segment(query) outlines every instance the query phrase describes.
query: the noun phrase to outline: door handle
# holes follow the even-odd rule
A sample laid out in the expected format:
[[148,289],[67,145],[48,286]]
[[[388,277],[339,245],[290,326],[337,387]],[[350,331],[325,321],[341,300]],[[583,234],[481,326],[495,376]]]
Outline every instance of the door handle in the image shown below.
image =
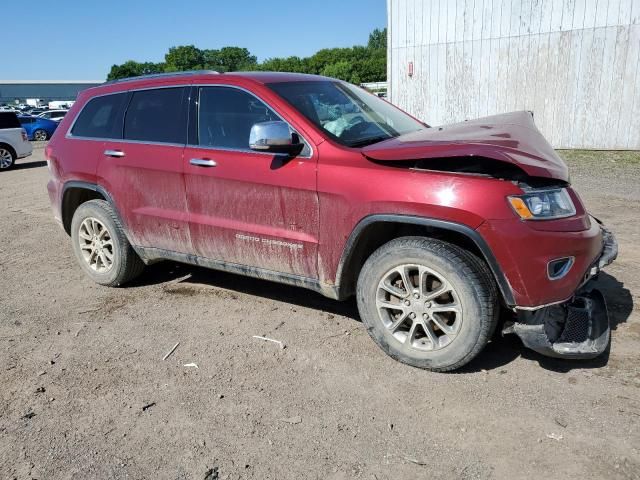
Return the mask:
[[192,158],[190,161],[190,164],[195,166],[208,167],[215,167],[217,166],[217,162],[213,160],[209,159]]
[[125,156],[125,154],[123,151],[115,150],[105,150],[104,153],[105,156],[120,158]]

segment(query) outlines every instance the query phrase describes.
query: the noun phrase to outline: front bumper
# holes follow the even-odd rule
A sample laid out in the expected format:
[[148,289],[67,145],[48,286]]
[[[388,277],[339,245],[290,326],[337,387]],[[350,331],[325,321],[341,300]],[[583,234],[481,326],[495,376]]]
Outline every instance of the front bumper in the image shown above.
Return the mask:
[[571,299],[531,311],[519,310],[516,321],[506,325],[503,334],[516,333],[525,346],[547,356],[563,358],[584,359],[594,358],[603,353],[609,345],[610,331],[606,302],[601,292],[594,288],[590,288],[590,281],[606,266],[616,259],[618,252],[618,246],[613,234],[601,226],[602,230],[603,244],[601,253],[585,274],[583,281]]

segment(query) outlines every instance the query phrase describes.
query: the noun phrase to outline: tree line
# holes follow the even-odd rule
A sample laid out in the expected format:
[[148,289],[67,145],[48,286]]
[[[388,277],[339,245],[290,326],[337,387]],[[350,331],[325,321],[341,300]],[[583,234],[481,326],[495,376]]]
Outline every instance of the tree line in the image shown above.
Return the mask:
[[386,80],[386,43],[387,33],[385,29],[376,29],[370,33],[367,45],[342,48],[321,49],[312,56],[302,58],[297,56],[269,58],[261,62],[245,48],[229,46],[218,49],[200,49],[192,45],[171,47],[166,54],[163,63],[139,62],[131,60],[119,65],[113,65],[106,80],[112,80],[149,74],[203,69],[221,72],[240,71],[269,71],[292,72],[315,74],[338,78],[355,84],[382,81]]

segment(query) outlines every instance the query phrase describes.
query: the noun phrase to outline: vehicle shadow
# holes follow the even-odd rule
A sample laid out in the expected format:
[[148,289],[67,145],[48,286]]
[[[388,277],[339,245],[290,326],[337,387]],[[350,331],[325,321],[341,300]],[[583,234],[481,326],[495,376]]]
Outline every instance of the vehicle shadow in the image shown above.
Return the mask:
[[34,168],[44,167],[48,164],[47,163],[46,161],[42,161],[22,162],[18,160],[13,167],[12,170],[20,170]]
[[183,282],[201,284],[270,299],[346,317],[356,321],[360,322],[355,299],[350,299],[346,301],[336,301],[304,288],[276,283],[265,280],[184,264],[165,261],[147,267],[144,273],[129,285],[134,288],[140,286],[160,284],[177,280],[189,274],[191,276]]
[[[148,266],[143,275],[129,285],[134,288],[143,286],[174,282],[178,285],[183,282],[206,285],[270,299],[346,317],[361,323],[354,297],[342,302],[326,298],[319,294],[300,287],[290,286],[230,273],[212,270],[200,267],[166,261]],[[492,338],[480,355],[456,373],[472,373],[495,370],[507,365],[520,356],[529,360],[537,361],[542,368],[561,373],[567,373],[574,369],[589,369],[600,368],[608,364],[609,356],[609,348],[600,356],[591,360],[578,360],[558,359],[544,356],[526,348],[515,334],[503,336],[501,332],[504,322],[512,317],[508,311],[503,314]],[[609,311],[611,329],[615,330],[619,324],[627,321],[634,307],[632,295],[628,289],[614,277],[602,272],[598,279],[593,282],[592,286],[601,290],[606,299]],[[187,279],[179,280],[188,275]]]

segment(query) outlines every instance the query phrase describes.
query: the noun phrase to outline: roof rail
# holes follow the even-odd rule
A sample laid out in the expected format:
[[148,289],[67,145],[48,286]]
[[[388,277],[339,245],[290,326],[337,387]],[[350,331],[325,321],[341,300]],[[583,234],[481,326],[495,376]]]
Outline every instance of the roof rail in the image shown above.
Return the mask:
[[120,83],[139,80],[148,79],[168,77],[181,76],[188,76],[200,74],[219,74],[221,73],[213,70],[193,70],[189,71],[184,71],[150,74],[138,76],[130,77],[108,81],[103,84],[109,84]]

